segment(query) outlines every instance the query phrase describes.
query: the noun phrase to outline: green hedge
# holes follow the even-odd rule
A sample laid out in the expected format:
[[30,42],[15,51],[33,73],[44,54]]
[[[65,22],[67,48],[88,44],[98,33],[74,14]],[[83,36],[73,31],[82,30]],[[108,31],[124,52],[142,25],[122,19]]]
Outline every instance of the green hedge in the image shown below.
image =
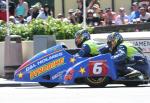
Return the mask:
[[[82,29],[82,25],[81,24],[73,25],[69,23],[60,21],[60,20],[55,19],[51,17],[50,16],[47,20],[37,19],[31,21],[33,22],[26,24],[16,24],[10,23],[10,34],[13,35],[20,35],[24,40],[29,39],[27,40],[31,40],[33,39],[33,35],[56,35],[56,38],[59,39],[73,39],[74,37],[75,32],[81,29]],[[4,22],[0,21],[0,41],[3,41],[4,40],[4,36],[5,36],[7,32],[6,29],[6,24]],[[90,27],[88,29],[90,33],[93,33],[94,28]]]

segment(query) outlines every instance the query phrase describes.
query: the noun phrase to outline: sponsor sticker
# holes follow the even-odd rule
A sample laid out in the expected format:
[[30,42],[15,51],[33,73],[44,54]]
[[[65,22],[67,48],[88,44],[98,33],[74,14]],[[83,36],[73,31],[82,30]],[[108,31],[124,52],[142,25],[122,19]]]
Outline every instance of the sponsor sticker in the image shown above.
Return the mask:
[[63,64],[64,64],[64,57],[60,58],[49,63],[45,65],[34,70],[30,72],[30,78],[31,80],[34,79],[44,73],[48,72],[48,71],[57,67]]
[[52,76],[52,80],[59,78],[59,79],[63,79],[62,76],[66,71],[67,70],[62,70],[64,71],[61,71]]
[[139,47],[144,51],[142,52],[149,53],[150,51],[150,40],[131,40],[133,41],[128,41],[134,44],[134,46]]
[[49,56],[37,61],[37,62],[34,63],[25,68],[26,72],[27,72],[33,69],[34,68],[35,68],[42,65],[51,60],[62,56],[64,54],[61,53],[60,53],[53,55]]

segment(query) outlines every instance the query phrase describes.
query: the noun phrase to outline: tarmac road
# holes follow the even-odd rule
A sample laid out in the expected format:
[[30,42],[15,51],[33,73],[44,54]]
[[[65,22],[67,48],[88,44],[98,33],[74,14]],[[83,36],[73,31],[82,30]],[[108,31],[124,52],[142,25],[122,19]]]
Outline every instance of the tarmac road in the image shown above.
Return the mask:
[[10,87],[0,87],[0,103],[149,103],[150,101],[150,85],[143,85],[139,87],[126,87],[122,85],[109,85],[105,88],[89,88],[89,87],[85,85],[81,85],[63,86],[58,86],[54,88],[47,88],[40,86],[36,85],[38,86],[30,86]]

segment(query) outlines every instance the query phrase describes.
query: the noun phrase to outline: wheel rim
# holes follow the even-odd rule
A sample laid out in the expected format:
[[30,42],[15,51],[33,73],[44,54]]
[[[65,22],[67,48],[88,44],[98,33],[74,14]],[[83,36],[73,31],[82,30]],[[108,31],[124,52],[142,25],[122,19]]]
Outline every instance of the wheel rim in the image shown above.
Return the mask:
[[103,82],[106,78],[107,77],[87,77],[87,79],[89,82],[98,84]]

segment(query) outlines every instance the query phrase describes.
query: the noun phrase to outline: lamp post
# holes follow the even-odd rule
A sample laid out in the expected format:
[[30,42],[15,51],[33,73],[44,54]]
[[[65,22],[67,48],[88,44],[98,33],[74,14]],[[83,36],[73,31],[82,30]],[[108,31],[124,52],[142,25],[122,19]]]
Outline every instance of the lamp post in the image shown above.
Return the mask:
[[86,0],[83,0],[83,29],[86,29],[87,28],[86,23]]
[[6,0],[6,14],[7,26],[7,34],[5,35],[10,35],[9,20],[9,0]]

